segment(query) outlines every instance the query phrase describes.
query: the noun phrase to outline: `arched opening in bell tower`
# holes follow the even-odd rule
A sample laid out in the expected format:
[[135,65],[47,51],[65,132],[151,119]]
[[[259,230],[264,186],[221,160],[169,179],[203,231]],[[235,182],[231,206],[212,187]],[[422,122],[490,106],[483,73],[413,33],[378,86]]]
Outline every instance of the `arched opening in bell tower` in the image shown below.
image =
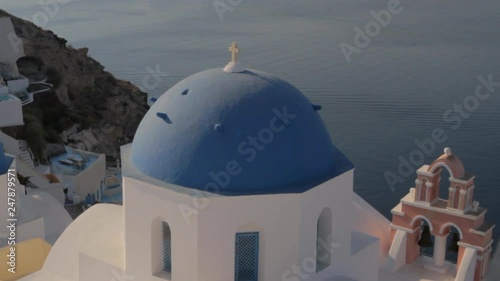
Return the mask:
[[428,256],[433,258],[434,248],[434,230],[431,223],[429,219],[423,216],[418,216],[413,219],[411,225],[413,226],[420,225],[420,230],[419,228],[420,233],[416,242],[420,249],[420,255]]
[[[443,166],[439,168],[438,169],[439,175],[440,179],[438,183],[438,196],[440,199],[449,200],[450,194],[450,187],[455,188],[450,180],[452,176],[449,169],[444,166]],[[452,194],[454,194],[452,190]]]
[[461,229],[457,225],[453,223],[445,223],[441,228],[439,232],[447,236],[446,242],[446,246],[445,259],[448,261],[456,264],[458,261],[458,257],[459,247],[458,242],[463,239],[463,233]]

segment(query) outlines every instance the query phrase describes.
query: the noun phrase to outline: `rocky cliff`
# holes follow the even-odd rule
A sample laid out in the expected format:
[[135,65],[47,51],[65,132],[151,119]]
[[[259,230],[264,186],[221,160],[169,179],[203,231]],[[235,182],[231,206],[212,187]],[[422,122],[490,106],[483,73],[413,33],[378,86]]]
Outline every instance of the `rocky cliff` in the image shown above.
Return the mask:
[[48,155],[47,143],[63,143],[69,146],[105,154],[112,160],[118,158],[120,145],[131,142],[138,125],[147,111],[147,94],[142,92],[129,82],[117,79],[111,74],[105,71],[103,66],[88,55],[88,48],[75,49],[70,46],[65,39],[59,37],[50,31],[41,29],[30,22],[20,19],[0,10],[0,17],[11,17],[18,37],[22,38],[26,56],[18,61],[19,72],[28,77],[32,81],[46,80],[55,86],[52,92],[35,95],[35,102],[23,108],[25,123],[24,127],[12,129],[8,133],[15,134],[18,139],[26,139],[41,162],[45,162]]

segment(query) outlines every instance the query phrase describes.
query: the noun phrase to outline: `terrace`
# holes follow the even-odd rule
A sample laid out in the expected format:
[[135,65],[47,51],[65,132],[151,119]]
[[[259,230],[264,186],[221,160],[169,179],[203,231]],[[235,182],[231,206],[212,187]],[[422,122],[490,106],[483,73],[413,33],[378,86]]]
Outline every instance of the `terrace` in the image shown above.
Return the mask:
[[10,63],[0,62],[0,101],[7,100],[9,94],[14,96],[21,100],[21,104],[26,105],[33,102],[33,98],[34,94],[50,91],[53,86],[44,80],[39,82],[31,82],[26,76],[19,74],[16,63]]
[[46,82],[46,80],[38,82],[30,82],[29,79],[22,75],[20,75],[16,78],[9,76],[4,75],[3,78],[0,78],[0,101],[7,100],[7,97],[9,94],[18,98],[23,106],[33,102],[35,94],[49,91],[52,89],[52,85]]
[[50,158],[50,173],[57,176],[64,184],[67,189],[67,204],[79,204],[90,196],[100,195],[101,184],[105,180],[106,174],[106,166],[105,155],[92,153],[79,150],[68,147],[65,147],[64,152]]
[[66,147],[66,152],[63,154],[54,157],[49,160],[51,161],[50,168],[51,172],[57,174],[69,176],[75,176],[79,174],[96,162],[99,156],[92,154],[83,152]]

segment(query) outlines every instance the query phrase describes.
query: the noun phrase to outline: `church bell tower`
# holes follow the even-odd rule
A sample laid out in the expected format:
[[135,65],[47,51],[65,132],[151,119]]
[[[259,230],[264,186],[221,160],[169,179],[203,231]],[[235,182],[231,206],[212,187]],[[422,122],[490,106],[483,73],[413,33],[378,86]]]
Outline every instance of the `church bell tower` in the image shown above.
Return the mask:
[[[495,225],[485,220],[486,209],[479,207],[479,202],[474,201],[475,176],[466,172],[460,159],[452,152],[450,148],[446,148],[442,154],[430,165],[424,165],[418,170],[415,185],[392,211],[392,240],[391,253],[399,253],[391,258],[405,259],[395,262],[392,270],[397,270],[405,264],[411,264],[421,257],[421,248],[432,248],[432,262],[424,265],[426,269],[442,272],[452,270],[453,264],[446,261],[446,256],[449,251],[458,252],[456,268],[457,275],[472,276],[474,281],[482,281],[489,267],[493,240],[491,235]],[[439,198],[439,186],[442,179],[443,169],[447,170],[450,176],[447,180],[448,184],[448,199]],[[452,239],[447,239],[451,235]]]

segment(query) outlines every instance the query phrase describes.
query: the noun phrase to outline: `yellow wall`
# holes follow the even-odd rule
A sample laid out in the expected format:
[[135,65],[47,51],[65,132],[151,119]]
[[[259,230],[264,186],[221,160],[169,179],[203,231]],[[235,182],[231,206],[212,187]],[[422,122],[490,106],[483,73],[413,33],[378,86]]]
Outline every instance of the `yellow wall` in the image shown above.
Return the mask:
[[39,271],[42,267],[51,249],[51,245],[39,238],[35,238],[30,240],[24,241],[16,244],[16,253],[15,251],[16,258],[15,273],[12,273],[7,270],[11,267],[6,263],[10,260],[7,256],[10,252],[11,245],[0,249],[0,281],[12,281],[17,280],[32,273]]

